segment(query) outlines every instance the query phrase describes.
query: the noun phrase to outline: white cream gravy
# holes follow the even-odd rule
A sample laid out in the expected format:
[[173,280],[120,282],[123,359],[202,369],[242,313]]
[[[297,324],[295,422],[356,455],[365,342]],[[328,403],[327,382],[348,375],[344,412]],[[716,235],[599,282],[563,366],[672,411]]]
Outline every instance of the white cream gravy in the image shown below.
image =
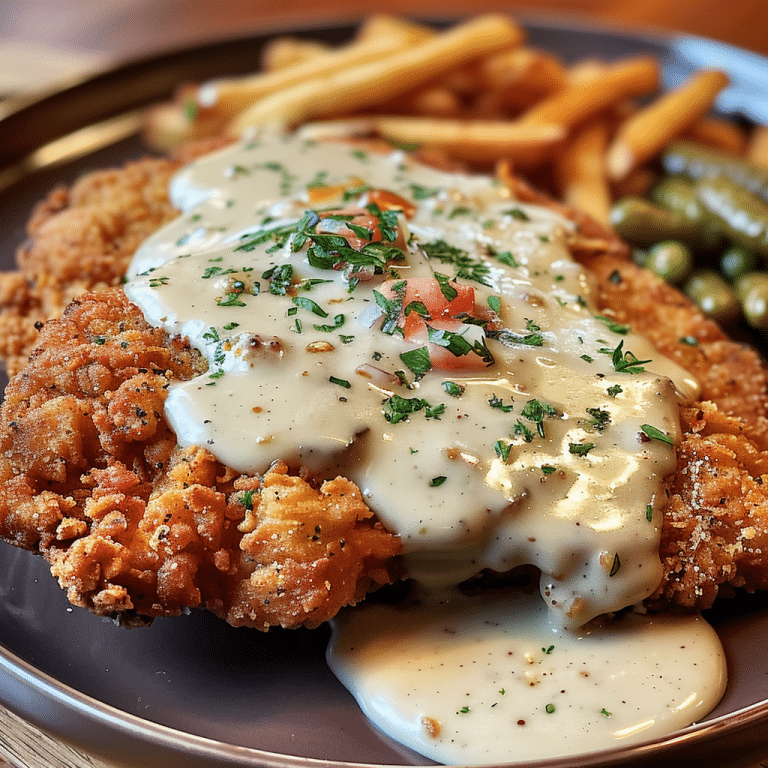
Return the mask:
[[546,606],[537,596],[508,590],[493,591],[478,598],[455,594],[442,602],[432,599],[414,606],[364,605],[346,612],[337,623],[328,658],[334,671],[354,695],[367,717],[390,737],[433,760],[450,765],[476,765],[540,760],[628,745],[661,737],[705,716],[722,696],[726,681],[725,662],[717,634],[700,616],[626,616],[613,624],[574,631],[553,628]]
[[[187,337],[210,360],[206,375],[172,386],[165,412],[182,445],[201,445],[239,472],[263,472],[278,457],[322,475],[341,473],[356,482],[379,519],[402,539],[409,576],[431,589],[452,586],[488,567],[502,572],[523,563],[541,569],[541,591],[552,627],[576,629],[598,615],[638,603],[655,589],[661,574],[658,556],[662,480],[675,466],[679,399],[695,394],[696,385],[682,369],[657,354],[645,340],[595,313],[589,278],[570,256],[565,239],[573,225],[547,208],[519,204],[490,177],[442,173],[422,166],[400,153],[384,156],[351,148],[281,137],[263,137],[203,158],[182,170],[172,182],[171,197],[183,215],[149,239],[135,255],[125,290],[151,323]],[[468,368],[422,372],[406,361],[408,353],[425,345],[384,330],[387,313],[373,291],[384,292],[383,281],[443,275],[453,279],[461,267],[459,283],[473,286],[478,316],[493,317],[502,339],[470,322],[459,333],[491,357]],[[361,205],[361,184],[392,192],[416,204],[412,217],[398,216],[403,256],[352,288],[345,271],[309,264],[311,237],[300,242],[273,232],[295,230],[305,211]]]

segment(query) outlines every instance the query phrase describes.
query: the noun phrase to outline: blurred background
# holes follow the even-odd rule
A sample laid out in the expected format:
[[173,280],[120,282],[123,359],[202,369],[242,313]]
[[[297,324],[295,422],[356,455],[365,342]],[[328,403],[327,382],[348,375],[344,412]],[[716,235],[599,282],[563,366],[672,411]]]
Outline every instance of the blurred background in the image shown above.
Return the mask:
[[765,24],[768,2],[761,0],[577,0],[420,0],[417,13],[413,0],[199,0],[2,0],[0,7],[0,95],[47,84],[50,80],[79,74],[108,63],[195,42],[251,32],[353,21],[375,10],[430,19],[450,18],[487,10],[501,10],[516,14],[557,16],[648,32],[681,32],[711,37],[768,55],[768,35]]

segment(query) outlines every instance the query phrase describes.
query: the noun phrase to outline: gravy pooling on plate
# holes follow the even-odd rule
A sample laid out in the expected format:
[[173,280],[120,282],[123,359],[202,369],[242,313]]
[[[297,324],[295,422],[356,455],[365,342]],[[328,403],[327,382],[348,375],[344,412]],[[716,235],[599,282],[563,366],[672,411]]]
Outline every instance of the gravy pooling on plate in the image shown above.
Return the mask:
[[[380,154],[349,146],[265,136],[200,159],[174,177],[170,196],[183,215],[148,240],[135,255],[125,290],[151,323],[188,338],[210,361],[206,375],[172,386],[165,413],[182,446],[201,445],[239,472],[263,472],[277,458],[326,478],[341,474],[353,480],[383,524],[403,539],[407,574],[435,595],[488,568],[501,572],[525,564],[538,566],[545,614],[535,621],[564,637],[597,616],[642,602],[660,581],[659,543],[662,480],[675,469],[679,403],[697,392],[688,373],[658,354],[647,341],[592,309],[590,278],[569,254],[566,241],[573,224],[547,208],[518,204],[495,178],[444,173],[421,165],[402,153]],[[688,621],[685,637],[705,643],[704,657],[719,653],[715,634]],[[722,660],[707,666],[710,708],[721,692]],[[701,715],[705,705],[686,710],[694,682],[670,706],[687,714],[674,728]],[[447,750],[435,759],[483,763],[488,755]],[[358,678],[353,664],[340,676]]]

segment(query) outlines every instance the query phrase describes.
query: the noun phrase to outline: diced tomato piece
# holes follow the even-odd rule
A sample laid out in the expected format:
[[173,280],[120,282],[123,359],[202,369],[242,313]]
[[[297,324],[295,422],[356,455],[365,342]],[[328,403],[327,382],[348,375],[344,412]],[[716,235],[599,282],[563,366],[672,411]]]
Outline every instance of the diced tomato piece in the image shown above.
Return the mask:
[[[397,291],[398,297],[402,297],[402,305],[403,317],[400,324],[406,339],[417,344],[428,345],[430,358],[433,367],[442,370],[479,369],[485,366],[480,357],[474,353],[458,356],[444,347],[429,342],[427,325],[436,329],[459,333],[466,327],[460,316],[465,315],[475,315],[474,287],[457,283],[452,281],[448,282],[449,289],[456,291],[456,295],[449,300],[445,295],[440,282],[434,277],[422,277],[382,283],[381,292],[387,299],[395,298],[395,286],[405,286]],[[413,302],[421,302],[430,316],[425,317],[417,311],[405,312]]]
[[[434,327],[442,327],[436,324],[441,321],[453,320],[454,324],[462,323],[452,319],[463,314],[472,315],[475,307],[473,287],[449,281],[448,290],[456,291],[456,296],[450,300],[445,295],[439,281],[431,276],[384,282],[380,292],[389,299],[395,297],[394,286],[405,285],[405,290],[401,292],[404,317],[401,327],[407,340],[425,329],[426,320]],[[410,311],[406,314],[409,306],[415,302],[423,304],[429,316],[425,318],[417,311]]]

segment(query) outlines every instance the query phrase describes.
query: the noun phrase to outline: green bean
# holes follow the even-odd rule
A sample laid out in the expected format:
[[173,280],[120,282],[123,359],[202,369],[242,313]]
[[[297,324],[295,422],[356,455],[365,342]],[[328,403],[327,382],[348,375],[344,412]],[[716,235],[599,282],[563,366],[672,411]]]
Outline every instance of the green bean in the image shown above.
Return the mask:
[[754,252],[733,246],[725,250],[721,256],[720,261],[720,271],[728,280],[735,281],[743,275],[754,270],[757,266],[758,259]]
[[734,284],[734,290],[739,301],[743,301],[745,297],[754,287],[762,285],[768,286],[768,273],[761,271],[753,271],[744,274],[737,279]]
[[705,208],[718,224],[720,228],[733,243],[748,250],[752,250],[768,260],[768,205],[748,191],[726,178],[703,178],[697,183],[696,190],[697,196]]
[[696,303],[707,316],[722,324],[727,324],[736,320],[741,312],[741,307],[734,291],[724,279],[714,270],[701,270],[692,274],[683,287],[684,292]]
[[690,249],[684,244],[678,241],[662,241],[652,246],[649,250],[646,267],[670,283],[681,283],[691,272],[694,265],[694,260]]
[[768,170],[750,162],[686,140],[679,140],[672,143],[662,155],[662,163],[666,171],[671,174],[684,174],[693,179],[720,177],[726,178],[762,199],[768,203]]
[[704,253],[714,253],[723,247],[723,236],[707,212],[697,196],[694,182],[689,179],[679,176],[666,176],[649,191],[649,199],[657,205],[680,215],[691,222],[695,229],[691,244],[695,250]]
[[768,330],[768,281],[763,283],[754,285],[746,294],[741,301],[742,311],[745,318],[748,324],[753,327],[762,330]]
[[610,221],[617,234],[632,245],[646,248],[664,240],[676,240],[688,243],[695,241],[698,233],[694,222],[682,215],[659,207],[639,197],[627,197],[618,201],[612,208],[610,214]]

